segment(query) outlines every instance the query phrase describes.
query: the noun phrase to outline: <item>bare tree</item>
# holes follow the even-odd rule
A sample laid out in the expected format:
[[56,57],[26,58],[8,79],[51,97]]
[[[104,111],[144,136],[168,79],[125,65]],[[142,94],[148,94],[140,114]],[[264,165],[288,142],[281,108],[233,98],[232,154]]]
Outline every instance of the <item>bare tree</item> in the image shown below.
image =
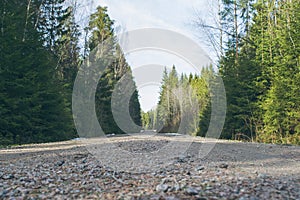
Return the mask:
[[[224,50],[224,33],[226,33],[227,32],[223,30],[223,20],[221,14],[222,5],[221,0],[213,1],[209,1],[207,0],[208,11],[204,13],[198,10],[195,10],[195,14],[196,18],[193,22],[194,27],[196,27],[201,34],[199,34],[199,39],[204,42],[207,46],[213,50],[218,59],[222,57]],[[202,35],[203,33],[204,37]]]

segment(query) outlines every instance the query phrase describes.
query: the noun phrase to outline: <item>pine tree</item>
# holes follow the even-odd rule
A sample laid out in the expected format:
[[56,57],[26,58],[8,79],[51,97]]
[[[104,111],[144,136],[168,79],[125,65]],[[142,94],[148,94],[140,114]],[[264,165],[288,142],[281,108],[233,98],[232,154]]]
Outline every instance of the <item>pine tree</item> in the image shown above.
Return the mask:
[[199,117],[201,116],[208,105],[209,100],[208,95],[208,83],[206,78],[213,75],[212,67],[205,69],[200,77],[195,75],[190,74],[189,77],[183,73],[179,79],[174,65],[172,69],[169,73],[165,68],[158,105],[157,110],[149,112],[150,117],[153,112],[157,112],[159,118],[156,123],[156,127],[162,127],[162,130],[159,131],[163,133],[176,132],[183,134],[196,135],[199,130]]
[[54,75],[54,67],[56,60],[52,53],[43,47],[42,36],[36,31],[34,22],[37,17],[36,8],[34,5],[24,3],[24,1],[16,0],[10,1],[1,1],[0,7],[5,9],[2,18],[0,44],[1,53],[0,64],[0,109],[1,117],[0,124],[1,128],[0,137],[1,144],[18,144],[36,142],[41,142],[62,140],[70,138],[74,136],[72,130],[72,121],[66,110],[66,106],[62,96],[62,89]]
[[[106,7],[98,7],[96,12],[91,15],[88,29],[91,33],[91,37],[89,39],[89,52],[96,50],[96,62],[106,69],[100,74],[95,74],[95,80],[99,75],[101,77],[98,83],[96,95],[96,110],[98,119],[101,127],[106,134],[115,133],[117,134],[124,133],[124,130],[121,130],[114,118],[112,110],[112,96],[114,91],[118,91],[120,96],[123,91],[119,91],[115,87],[122,77],[126,76],[125,78],[127,83],[133,87],[133,93],[131,97],[124,93],[124,99],[117,102],[120,105],[113,105],[116,107],[124,108],[126,101],[125,99],[128,97],[130,115],[136,125],[141,126],[141,114],[137,91],[130,68],[120,47],[117,43],[114,31],[114,21],[108,16]],[[140,130],[132,129],[133,125],[126,128],[128,128],[127,132],[136,132]]]
[[178,87],[179,79],[178,81],[178,76],[174,65],[171,70],[168,74],[166,67],[165,69],[162,83],[159,101],[158,106],[158,114],[159,120],[157,121],[164,124],[157,124],[158,127],[162,126],[162,129],[160,131],[164,133],[169,132],[177,132],[180,122],[180,112],[179,101],[176,95],[176,91]]
[[68,8],[63,21],[62,20],[61,34],[57,41],[57,45],[58,53],[57,51],[59,62],[57,68],[58,73],[59,77],[67,88],[73,89],[73,83],[75,79],[80,61],[80,55],[79,40],[80,34],[79,29],[79,25],[76,24],[75,19],[74,7],[68,7]]
[[261,101],[261,106],[263,110],[262,116],[264,124],[264,127],[262,131],[259,135],[260,140],[270,142],[291,142],[289,138],[299,141],[299,94],[298,90],[299,76],[299,47],[300,43],[298,42],[299,34],[297,34],[297,28],[300,22],[298,13],[299,3],[298,1],[288,1],[290,2],[280,1],[275,4],[275,2],[262,3],[261,6],[265,8],[263,15],[267,17],[268,25],[265,31],[265,38],[264,43],[260,42],[260,51],[262,56],[258,58],[265,61],[263,62],[267,65],[262,69],[265,75],[265,82],[267,82],[269,87]]
[[59,55],[58,41],[61,37],[63,33],[63,22],[68,15],[68,8],[64,8],[64,6],[65,0],[44,0],[42,1],[36,1],[36,5],[37,3],[39,8],[38,12],[37,21],[35,25],[37,29],[41,34],[42,32],[42,38],[45,46],[51,50],[55,55]]
[[199,119],[197,131],[196,135],[199,136],[205,137],[210,123],[211,115],[211,98],[213,90],[212,92],[211,90],[212,86],[214,77],[215,77],[215,73],[211,64],[210,66],[202,69],[201,74],[201,75],[195,83],[196,83],[194,87],[197,93],[199,105],[200,106],[199,113]]
[[[252,139],[256,136],[257,141],[268,142],[288,142],[297,143],[299,140],[299,107],[298,89],[299,77],[299,49],[297,29],[299,25],[299,13],[295,10],[299,9],[299,1],[285,1],[259,0],[252,6],[250,1],[227,1],[228,5],[235,2],[243,8],[250,3],[251,10],[247,11],[242,8],[241,13],[253,13],[253,17],[246,17],[246,28],[244,34],[239,34],[239,41],[236,36],[228,39],[228,48],[220,62],[220,70],[226,89],[228,112],[222,137],[235,138],[240,135]],[[239,42],[238,49],[235,43]],[[253,19],[253,23],[248,22]],[[238,51],[238,58],[236,54]]]

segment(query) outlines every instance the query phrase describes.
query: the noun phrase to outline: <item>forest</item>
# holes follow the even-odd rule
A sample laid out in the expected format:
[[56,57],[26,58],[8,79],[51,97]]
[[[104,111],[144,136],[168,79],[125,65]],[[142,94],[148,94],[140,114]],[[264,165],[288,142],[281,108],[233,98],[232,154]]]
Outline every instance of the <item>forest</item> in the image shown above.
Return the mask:
[[[0,122],[0,145],[48,142],[71,139],[77,136],[72,114],[72,96],[73,86],[79,67],[97,45],[109,38],[115,38],[114,21],[108,16],[106,7],[99,7],[90,17],[88,26],[82,34],[79,30],[79,26],[75,21],[75,5],[68,5],[65,0],[34,0],[30,1],[18,0],[5,1],[0,2],[1,17],[0,50],[0,111],[1,115]],[[110,104],[113,87],[124,74],[131,74],[131,69],[115,39],[112,48],[105,56],[114,58],[114,60],[98,78],[99,79],[95,99],[97,118],[105,133],[124,133],[118,127],[113,118]],[[137,89],[130,98],[130,114],[136,124],[141,124],[140,110]],[[84,34],[85,41],[82,49],[80,46],[80,38]]]
[[[217,71],[208,66],[200,76],[192,75],[188,76],[184,75],[178,76],[175,67],[164,75],[157,108],[146,113],[142,113],[142,119],[146,128],[158,129],[162,132],[176,132],[186,110],[197,110],[199,118],[198,122],[194,120],[189,121],[188,130],[190,135],[205,136],[211,117],[211,97],[216,94],[209,90],[209,85],[213,83],[213,77],[222,77],[225,86],[227,107],[225,124],[221,134],[221,138],[271,143],[290,144],[300,144],[300,55],[300,0],[256,0],[219,0],[218,5],[218,11],[214,24],[209,24],[198,14],[195,23],[196,27],[205,34],[218,55]],[[186,99],[179,99],[182,97],[189,97],[197,101],[197,108]],[[185,94],[178,98],[176,91],[182,87]],[[187,82],[190,87],[186,89]]]
[[[200,74],[178,74],[175,66],[164,72],[158,105],[155,109],[148,112],[141,111],[137,87],[130,100],[130,115],[135,123],[147,129],[157,129],[161,132],[176,132],[205,137],[211,117],[211,99],[215,94],[209,89],[214,87],[216,77],[222,77],[225,86],[227,106],[226,118],[221,138],[271,143],[300,144],[300,12],[300,0],[218,0],[218,12],[215,24],[209,24],[199,16],[195,21],[195,34],[206,33],[218,56],[216,67],[212,66],[205,66]],[[99,6],[89,17],[88,26],[81,31],[75,19],[76,5],[69,4],[64,0],[2,0],[0,4],[0,113],[0,145],[48,142],[78,138],[72,116],[72,94],[74,82],[80,67],[95,48],[109,38],[113,38],[112,47],[98,63],[105,66],[108,58],[114,59],[102,74],[95,75],[99,80],[95,97],[96,111],[99,123],[106,134],[121,134],[125,132],[118,127],[113,117],[111,105],[112,93],[117,82],[126,74],[131,74],[131,69],[117,41],[114,22],[108,14],[106,7]],[[134,84],[134,77],[130,75],[131,80]],[[185,126],[179,126],[183,120]],[[79,38],[84,38],[83,43]]]

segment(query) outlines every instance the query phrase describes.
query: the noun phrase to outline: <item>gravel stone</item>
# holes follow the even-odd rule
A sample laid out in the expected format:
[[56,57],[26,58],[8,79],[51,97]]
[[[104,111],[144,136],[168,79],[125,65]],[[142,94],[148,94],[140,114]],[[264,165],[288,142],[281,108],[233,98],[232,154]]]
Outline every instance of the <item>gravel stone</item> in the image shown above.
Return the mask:
[[[168,199],[172,200],[183,199],[199,200],[210,199],[245,199],[249,200],[268,199],[300,199],[300,147],[294,146],[269,145],[252,143],[244,143],[222,140],[213,140],[196,137],[187,151],[176,157],[171,158],[165,166],[163,160],[151,163],[150,159],[144,159],[136,170],[118,171],[93,155],[87,149],[86,144],[78,140],[54,143],[33,144],[1,149],[0,150],[0,199],[110,199],[126,199],[131,200]],[[110,141],[119,147],[134,154],[154,152],[163,147],[171,141],[184,142],[183,137],[170,135],[166,136],[161,134],[148,139],[142,135],[117,137],[111,135]],[[217,142],[214,148],[206,157],[198,158],[199,152],[204,142]],[[145,165],[153,166],[153,171],[147,172],[137,170]],[[110,159],[114,159],[116,155],[110,153]],[[93,141],[85,138],[84,142]]]
[[200,166],[196,168],[197,171],[201,171],[205,169],[205,167],[204,166]]
[[169,188],[169,185],[165,184],[160,184],[156,186],[156,191],[163,192],[167,192]]
[[185,192],[189,195],[195,195],[199,194],[199,191],[197,189],[190,187],[189,187],[185,189]]
[[219,168],[226,169],[228,168],[228,164],[224,163],[223,163],[219,165]]

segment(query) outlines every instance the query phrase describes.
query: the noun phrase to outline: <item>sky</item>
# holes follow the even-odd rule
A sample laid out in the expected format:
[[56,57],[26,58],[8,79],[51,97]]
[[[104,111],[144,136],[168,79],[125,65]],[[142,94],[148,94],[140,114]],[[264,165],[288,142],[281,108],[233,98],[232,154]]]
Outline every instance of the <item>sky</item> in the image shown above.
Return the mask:
[[[123,32],[146,28],[157,28],[171,30],[190,38],[196,42],[206,51],[204,45],[202,45],[197,36],[195,29],[192,25],[192,21],[195,20],[195,12],[207,13],[207,0],[150,0],[146,1],[140,0],[90,0],[85,4],[81,3],[85,13],[90,12],[94,12],[95,8],[99,5],[108,7],[108,13],[111,19],[115,20],[116,32]],[[158,102],[162,73],[165,67],[169,70],[174,64],[179,74],[183,73],[190,74],[188,73],[199,74],[199,70],[198,70],[186,61],[176,55],[168,52],[155,50],[142,50],[140,51],[126,54],[127,61],[132,68],[133,74],[135,78],[140,98],[141,107],[143,111],[147,111],[155,107]],[[208,65],[207,60],[202,65]],[[84,18],[83,21],[88,19]],[[146,81],[142,79],[148,79]]]

